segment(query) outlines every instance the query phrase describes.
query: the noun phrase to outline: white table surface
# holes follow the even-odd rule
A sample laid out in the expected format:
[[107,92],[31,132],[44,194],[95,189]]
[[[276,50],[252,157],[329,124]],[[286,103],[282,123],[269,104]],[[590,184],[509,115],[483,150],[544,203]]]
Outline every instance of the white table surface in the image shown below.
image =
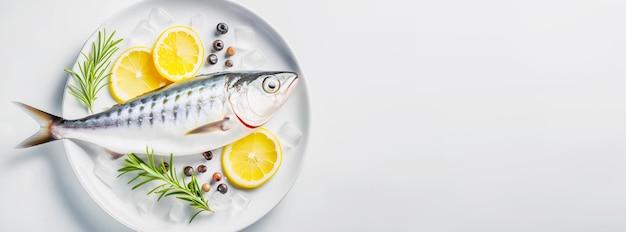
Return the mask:
[[[569,1],[565,0],[517,1],[330,1],[261,1],[239,0],[275,26],[293,48],[306,75],[311,99],[312,124],[306,159],[299,179],[281,204],[246,231],[626,231],[626,23],[626,1]],[[16,150],[12,147],[38,129],[37,125],[9,101],[21,101],[55,114],[61,114],[61,98],[66,77],[63,68],[72,66],[84,42],[99,25],[114,13],[138,1],[57,0],[0,1],[0,66],[2,70],[0,89],[0,137],[0,231],[123,231],[128,230],[97,206],[80,185],[70,168],[61,141],[27,149]]]

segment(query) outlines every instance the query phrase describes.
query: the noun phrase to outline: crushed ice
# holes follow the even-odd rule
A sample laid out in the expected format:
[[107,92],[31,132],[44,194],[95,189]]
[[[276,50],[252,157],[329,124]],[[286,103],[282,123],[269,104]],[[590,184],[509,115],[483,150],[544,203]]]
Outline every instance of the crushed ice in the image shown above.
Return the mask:
[[148,23],[159,32],[168,26],[173,23],[173,18],[164,10],[160,8],[153,8],[150,13],[148,19]]
[[195,28],[193,29],[198,30],[202,28],[204,20],[204,16],[202,14],[198,14],[191,17],[190,22],[190,27]]
[[236,28],[235,29],[235,33],[236,43],[239,48],[244,49],[249,49],[254,45],[255,39],[255,35],[254,31],[250,28],[246,27],[238,27]]
[[242,60],[242,64],[245,68],[252,69],[257,68],[261,66],[265,63],[266,59],[264,55],[259,51],[258,50],[254,50],[250,52],[249,52],[243,56]]
[[283,147],[287,149],[290,149],[297,146],[300,142],[302,139],[303,134],[293,123],[289,122],[285,122],[278,131],[277,135],[280,139],[282,145],[283,143]]

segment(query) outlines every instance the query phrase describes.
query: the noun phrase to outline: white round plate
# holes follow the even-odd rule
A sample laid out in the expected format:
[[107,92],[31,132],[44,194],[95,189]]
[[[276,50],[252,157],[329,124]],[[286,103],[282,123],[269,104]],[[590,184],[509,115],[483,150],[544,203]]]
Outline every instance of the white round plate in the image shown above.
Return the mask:
[[[186,203],[172,197],[166,197],[156,202],[156,195],[146,195],[149,186],[134,190],[126,183],[134,174],[130,174],[117,178],[118,170],[124,158],[113,160],[102,148],[79,141],[65,140],[64,143],[69,161],[79,181],[95,202],[117,220],[132,229],[142,231],[229,231],[240,230],[254,223],[270,211],[287,193],[296,180],[301,168],[309,132],[309,107],[306,81],[293,53],[277,31],[255,13],[235,2],[223,0],[191,0],[185,1],[153,0],[138,3],[114,15],[107,21],[87,40],[82,51],[88,54],[91,50],[91,43],[97,40],[98,32],[105,28],[108,33],[116,30],[115,37],[124,39],[112,61],[127,48],[140,45],[151,47],[162,30],[170,25],[184,25],[193,27],[203,40],[206,55],[215,53],[221,61],[215,65],[204,63],[198,74],[252,69],[257,70],[292,71],[298,73],[300,81],[290,98],[275,116],[264,126],[277,135],[283,147],[283,162],[276,175],[261,187],[251,190],[239,189],[224,181],[229,187],[227,194],[216,193],[217,184],[212,184],[212,189],[205,196],[215,213],[202,212],[193,222],[188,223],[193,211]],[[221,172],[221,149],[216,149],[212,161],[205,161],[201,154],[175,157],[173,166],[180,172],[186,164],[195,167],[204,163],[208,168],[207,173],[196,173],[199,183],[209,182],[213,172]],[[71,120],[89,115],[86,107],[69,93],[67,87],[63,103],[63,116]],[[98,95],[94,108],[96,113],[116,104],[106,87]],[[225,50],[214,52],[211,45],[215,39],[222,39],[226,46],[234,46],[238,52],[232,57],[225,56]],[[216,25],[220,22],[228,23],[229,32],[223,35],[216,34]],[[234,66],[226,69],[224,62],[227,58],[233,60]],[[72,70],[78,71],[78,63],[84,59],[80,54]],[[76,83],[73,78],[69,76],[67,85]]]

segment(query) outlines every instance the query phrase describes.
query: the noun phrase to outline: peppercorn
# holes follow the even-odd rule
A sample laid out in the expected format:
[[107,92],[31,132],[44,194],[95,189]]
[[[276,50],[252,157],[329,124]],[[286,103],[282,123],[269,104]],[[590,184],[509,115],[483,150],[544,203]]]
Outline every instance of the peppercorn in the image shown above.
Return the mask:
[[225,62],[225,66],[228,67],[232,67],[233,65],[233,64],[232,60],[228,60]]
[[215,172],[212,177],[213,182],[218,182],[222,180],[222,174],[218,172]]
[[203,154],[202,154],[205,159],[207,160],[211,160],[213,158],[213,154],[212,151],[205,151],[207,152],[203,152]]
[[197,169],[199,171],[197,172],[204,173],[207,171],[207,167],[204,165],[199,165]]
[[225,194],[228,190],[228,186],[226,184],[222,183],[218,185],[217,188],[217,189],[220,193]]
[[213,45],[213,49],[217,51],[221,51],[224,47],[224,44],[222,40],[215,40],[212,45]]
[[228,28],[229,29],[227,24],[222,22],[221,22],[217,24],[216,28],[218,33],[222,34],[226,34],[228,32]]
[[191,176],[193,173],[193,167],[189,166],[185,166],[184,169],[184,174],[187,176]]
[[218,57],[214,54],[210,54],[207,58],[207,62],[210,64],[216,64],[218,61]]
[[169,164],[167,162],[163,162],[163,166],[165,169],[165,171],[169,171]]
[[202,190],[202,191],[207,192],[209,192],[211,188],[210,184],[206,183],[205,183],[201,186]]
[[232,56],[235,55],[236,51],[234,47],[231,46],[227,48],[226,53],[228,56]]

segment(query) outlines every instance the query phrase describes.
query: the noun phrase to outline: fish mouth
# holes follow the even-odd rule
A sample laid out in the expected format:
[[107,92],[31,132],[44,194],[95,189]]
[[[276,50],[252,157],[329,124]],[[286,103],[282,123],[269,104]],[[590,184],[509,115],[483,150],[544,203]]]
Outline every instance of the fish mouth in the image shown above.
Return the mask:
[[285,93],[288,97],[290,95],[293,90],[294,90],[297,85],[298,81],[299,83],[299,78],[297,74],[296,73],[292,73],[293,77],[290,77],[288,81],[289,85],[288,85],[286,90]]

